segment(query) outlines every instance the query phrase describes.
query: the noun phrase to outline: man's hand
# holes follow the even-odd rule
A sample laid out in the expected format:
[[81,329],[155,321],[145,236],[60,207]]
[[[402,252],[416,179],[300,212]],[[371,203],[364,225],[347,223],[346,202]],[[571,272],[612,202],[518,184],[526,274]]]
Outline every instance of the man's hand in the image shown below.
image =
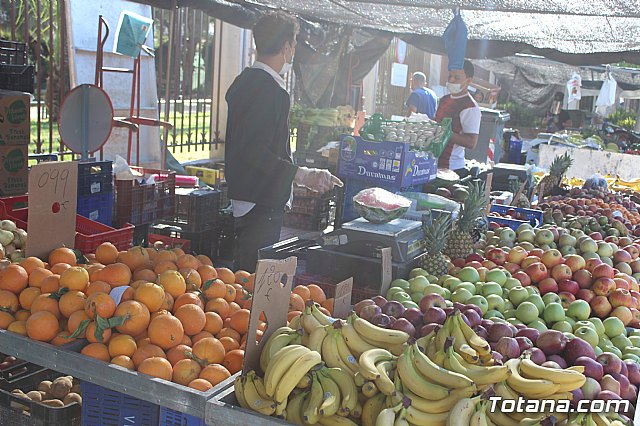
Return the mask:
[[318,192],[322,194],[330,190],[335,186],[343,187],[343,182],[326,170],[313,168],[299,167],[294,179],[294,183],[309,188],[310,190]]

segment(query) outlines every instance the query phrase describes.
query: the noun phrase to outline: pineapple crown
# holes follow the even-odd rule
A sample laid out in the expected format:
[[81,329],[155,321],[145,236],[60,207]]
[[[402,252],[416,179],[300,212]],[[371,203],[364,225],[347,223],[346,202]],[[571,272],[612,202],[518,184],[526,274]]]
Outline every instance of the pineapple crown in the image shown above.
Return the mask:
[[452,221],[449,215],[440,215],[429,224],[423,223],[424,237],[427,252],[430,254],[442,253],[444,249],[448,236],[451,231],[451,227]]
[[551,175],[560,177],[565,174],[569,167],[573,164],[573,160],[567,152],[563,155],[555,157],[550,167],[549,174]]
[[489,201],[485,191],[485,186],[484,182],[471,182],[468,189],[469,195],[461,206],[460,213],[456,225],[457,229],[462,232],[469,233],[473,230],[477,222],[484,214]]

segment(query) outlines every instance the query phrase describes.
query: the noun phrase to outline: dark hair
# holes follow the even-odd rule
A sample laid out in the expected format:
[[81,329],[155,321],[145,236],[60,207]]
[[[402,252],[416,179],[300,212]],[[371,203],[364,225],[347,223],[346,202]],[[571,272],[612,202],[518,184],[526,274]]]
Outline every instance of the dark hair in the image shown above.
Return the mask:
[[254,27],[253,32],[257,53],[263,55],[274,55],[279,53],[286,42],[293,43],[299,31],[299,25],[295,17],[282,11],[269,13],[261,17]]
[[465,60],[463,65],[463,69],[466,77],[469,78],[473,78],[475,73],[475,68],[473,64],[468,60]]

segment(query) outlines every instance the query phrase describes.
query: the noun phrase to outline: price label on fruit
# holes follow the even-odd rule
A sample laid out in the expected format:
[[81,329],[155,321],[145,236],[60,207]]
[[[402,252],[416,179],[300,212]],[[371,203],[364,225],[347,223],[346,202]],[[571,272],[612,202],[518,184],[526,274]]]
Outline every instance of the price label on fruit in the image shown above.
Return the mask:
[[31,168],[29,175],[28,199],[29,213],[28,217],[29,241],[26,250],[27,256],[45,257],[52,250],[61,246],[74,247],[76,227],[77,191],[77,162],[48,162],[35,165]]
[[349,313],[351,309],[351,297],[353,285],[353,278],[350,278],[337,284],[335,290],[334,308],[332,314],[333,318],[338,318],[345,319]]

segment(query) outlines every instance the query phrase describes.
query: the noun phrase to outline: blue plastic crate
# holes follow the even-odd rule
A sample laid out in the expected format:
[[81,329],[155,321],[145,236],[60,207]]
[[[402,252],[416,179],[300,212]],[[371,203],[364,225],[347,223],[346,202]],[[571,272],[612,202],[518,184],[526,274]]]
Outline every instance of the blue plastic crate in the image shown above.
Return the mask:
[[169,409],[165,407],[160,407],[160,421],[159,426],[206,426],[205,420],[200,418],[177,411]]
[[78,163],[78,196],[80,197],[113,192],[113,182],[112,161],[91,161],[87,162],[82,162]]
[[514,209],[525,217],[528,221],[524,221],[516,220],[519,222],[532,224],[530,225],[534,227],[538,227],[542,225],[543,219],[543,212],[540,210],[529,209],[523,208],[518,208],[506,205],[497,204],[493,204],[490,211],[495,213],[506,214],[509,210]]
[[530,222],[528,222],[519,220],[503,218],[501,217],[497,217],[489,216],[488,219],[489,223],[496,223],[499,225],[503,226],[507,226],[513,230],[517,230],[522,224],[526,224]]
[[81,390],[83,399],[82,410],[82,426],[108,426],[131,425],[146,425],[153,426],[158,425],[159,417],[159,406],[155,404],[135,398],[126,395],[88,382],[81,382]]
[[77,203],[77,213],[89,219],[106,225],[111,226],[113,221],[114,201],[114,194],[112,192],[102,194],[86,196],[79,196]]

